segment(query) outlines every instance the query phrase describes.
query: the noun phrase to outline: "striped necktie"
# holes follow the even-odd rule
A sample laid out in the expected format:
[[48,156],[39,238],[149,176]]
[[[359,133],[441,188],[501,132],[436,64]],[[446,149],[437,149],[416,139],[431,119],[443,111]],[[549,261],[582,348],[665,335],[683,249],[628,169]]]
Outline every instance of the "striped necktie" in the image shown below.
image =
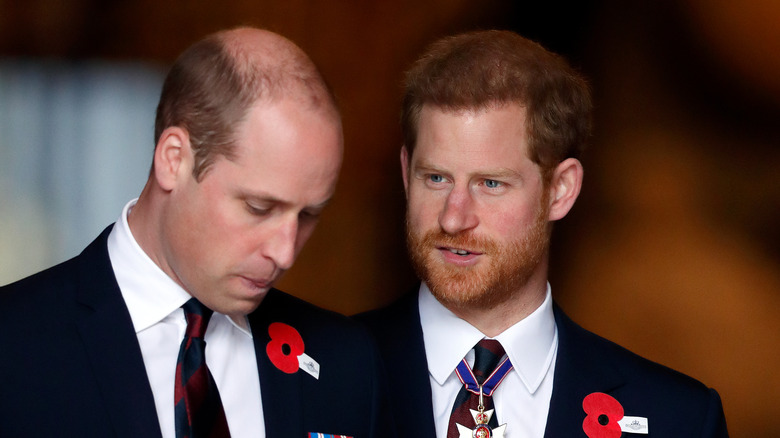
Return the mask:
[[175,387],[175,426],[177,438],[226,438],[230,436],[224,411],[216,384],[206,364],[205,355],[206,344],[204,337],[212,311],[193,297],[182,306],[187,322],[187,329],[181,345],[176,368]]
[[[474,346],[475,356],[474,365],[472,369],[473,374],[478,384],[482,385],[487,378],[492,374],[505,354],[504,349],[498,341],[490,339],[483,339]],[[479,395],[469,391],[463,386],[456,396],[448,426],[447,438],[460,438],[456,423],[472,429],[477,426],[469,409],[477,411],[479,404]],[[484,396],[484,405],[485,411],[493,409],[493,401],[491,396]],[[498,424],[495,413],[488,424],[491,428],[496,428]]]

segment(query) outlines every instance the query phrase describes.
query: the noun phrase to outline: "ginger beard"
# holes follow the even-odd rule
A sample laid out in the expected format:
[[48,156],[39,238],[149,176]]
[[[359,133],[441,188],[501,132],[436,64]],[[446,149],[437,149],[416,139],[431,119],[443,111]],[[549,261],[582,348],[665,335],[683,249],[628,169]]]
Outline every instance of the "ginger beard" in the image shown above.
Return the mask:
[[[472,231],[451,235],[444,232],[440,229],[423,232],[417,232],[410,227],[408,209],[406,225],[407,246],[412,264],[417,274],[427,285],[437,300],[449,308],[491,309],[509,300],[519,292],[532,276],[548,249],[550,233],[547,220],[549,211],[547,196],[543,196],[538,214],[533,223],[528,226],[520,239],[503,243],[498,242],[492,239],[475,235]],[[437,253],[442,246],[457,248],[466,248],[482,253],[483,260],[478,264],[467,267],[460,267],[444,263]]]

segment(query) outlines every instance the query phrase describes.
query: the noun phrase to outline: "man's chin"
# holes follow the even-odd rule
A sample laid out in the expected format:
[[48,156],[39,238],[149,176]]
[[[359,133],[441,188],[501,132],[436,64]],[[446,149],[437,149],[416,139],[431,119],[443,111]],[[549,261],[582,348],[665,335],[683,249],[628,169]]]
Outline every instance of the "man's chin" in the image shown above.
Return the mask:
[[253,290],[249,294],[244,288],[238,291],[234,291],[231,295],[223,297],[216,310],[231,317],[243,317],[255,311],[259,306],[267,294],[268,290],[264,291]]
[[447,308],[468,308],[472,309],[479,308],[483,308],[491,303],[490,292],[484,290],[480,290],[471,285],[464,284],[459,282],[441,282],[434,281],[430,282],[426,282],[434,297]]

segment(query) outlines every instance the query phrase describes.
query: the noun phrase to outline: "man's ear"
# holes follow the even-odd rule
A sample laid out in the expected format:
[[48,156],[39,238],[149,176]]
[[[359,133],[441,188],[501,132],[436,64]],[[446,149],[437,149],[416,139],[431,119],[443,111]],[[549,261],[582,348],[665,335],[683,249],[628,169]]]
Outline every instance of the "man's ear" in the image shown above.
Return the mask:
[[553,221],[559,220],[566,216],[573,206],[580,192],[582,184],[584,171],[581,162],[574,158],[569,158],[561,162],[555,169],[550,182],[549,189],[550,196],[549,201],[549,213],[548,220]]
[[402,173],[402,177],[406,196],[408,199],[409,168],[408,170],[409,162],[409,158],[408,151],[405,145],[401,147],[400,156],[401,165]]
[[160,136],[155,149],[154,158],[154,172],[155,178],[160,187],[167,191],[173,190],[177,183],[183,176],[187,176],[192,174],[193,159],[190,145],[188,132],[181,128],[173,126],[165,129]]

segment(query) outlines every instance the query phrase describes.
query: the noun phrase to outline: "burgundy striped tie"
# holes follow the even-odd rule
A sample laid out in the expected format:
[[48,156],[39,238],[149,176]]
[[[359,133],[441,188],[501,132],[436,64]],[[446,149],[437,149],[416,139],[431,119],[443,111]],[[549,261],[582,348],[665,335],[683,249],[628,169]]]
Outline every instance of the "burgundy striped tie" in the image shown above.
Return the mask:
[[217,387],[205,361],[205,351],[206,345],[204,337],[212,312],[193,297],[182,306],[187,322],[187,329],[180,348],[176,370],[175,393],[175,425],[177,438],[228,438],[230,435],[224,411]]
[[[474,365],[472,369],[475,378],[480,385],[491,375],[505,354],[504,349],[498,341],[489,339],[483,339],[474,346],[475,356]],[[456,397],[449,422],[447,438],[460,438],[456,423],[472,429],[477,426],[469,409],[477,410],[479,405],[479,396],[469,391],[463,385]],[[494,409],[492,397],[484,396],[484,410]],[[496,428],[498,425],[495,413],[488,424],[492,428]]]

